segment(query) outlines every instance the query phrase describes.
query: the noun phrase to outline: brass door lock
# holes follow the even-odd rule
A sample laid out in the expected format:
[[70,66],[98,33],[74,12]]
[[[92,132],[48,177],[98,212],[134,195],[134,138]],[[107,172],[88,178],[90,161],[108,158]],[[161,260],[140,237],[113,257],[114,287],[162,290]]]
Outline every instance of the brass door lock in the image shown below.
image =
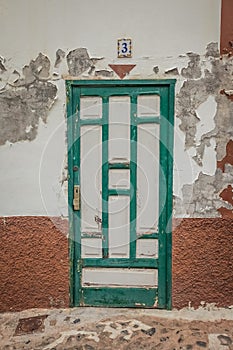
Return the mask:
[[80,211],[80,186],[78,185],[74,185],[74,191],[73,206],[74,210],[78,211],[79,209]]

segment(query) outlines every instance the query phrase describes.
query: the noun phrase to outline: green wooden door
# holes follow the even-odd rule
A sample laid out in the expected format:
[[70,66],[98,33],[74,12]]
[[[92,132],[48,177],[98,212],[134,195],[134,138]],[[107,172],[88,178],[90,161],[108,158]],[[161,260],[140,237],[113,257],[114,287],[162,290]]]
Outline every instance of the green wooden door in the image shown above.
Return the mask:
[[171,308],[171,226],[172,204],[173,119],[174,107],[174,80],[140,80],[106,81],[67,81],[68,160],[69,174],[69,204],[71,283],[70,282],[71,305],[93,306]]

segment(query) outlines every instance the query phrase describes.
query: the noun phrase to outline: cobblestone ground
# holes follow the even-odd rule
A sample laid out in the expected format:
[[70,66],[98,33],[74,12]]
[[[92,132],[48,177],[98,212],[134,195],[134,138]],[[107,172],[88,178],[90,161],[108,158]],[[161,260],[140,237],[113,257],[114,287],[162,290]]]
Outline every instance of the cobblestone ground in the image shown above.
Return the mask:
[[29,310],[21,312],[0,314],[0,350],[7,350],[19,349],[36,350],[92,350],[96,349],[113,350],[124,349],[130,350],[151,349],[184,350],[199,349],[222,350],[233,349],[233,309],[207,310],[203,308],[196,310],[167,311],[151,310],[84,308],[73,308],[75,309]]

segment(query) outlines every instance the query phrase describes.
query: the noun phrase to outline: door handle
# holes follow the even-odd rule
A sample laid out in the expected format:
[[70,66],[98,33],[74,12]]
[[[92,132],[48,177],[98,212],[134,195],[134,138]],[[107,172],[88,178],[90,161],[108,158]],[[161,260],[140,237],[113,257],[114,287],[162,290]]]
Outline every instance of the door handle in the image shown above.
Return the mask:
[[73,204],[73,208],[75,211],[79,211],[80,209],[80,185],[74,185],[74,189]]

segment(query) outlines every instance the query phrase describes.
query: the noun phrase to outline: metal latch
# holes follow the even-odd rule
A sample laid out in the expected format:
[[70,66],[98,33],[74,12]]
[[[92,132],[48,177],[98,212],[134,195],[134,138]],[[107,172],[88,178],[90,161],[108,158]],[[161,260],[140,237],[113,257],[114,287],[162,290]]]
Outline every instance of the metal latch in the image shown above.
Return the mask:
[[74,185],[74,191],[73,206],[74,210],[78,210],[76,211],[80,210],[80,186],[78,185]]

